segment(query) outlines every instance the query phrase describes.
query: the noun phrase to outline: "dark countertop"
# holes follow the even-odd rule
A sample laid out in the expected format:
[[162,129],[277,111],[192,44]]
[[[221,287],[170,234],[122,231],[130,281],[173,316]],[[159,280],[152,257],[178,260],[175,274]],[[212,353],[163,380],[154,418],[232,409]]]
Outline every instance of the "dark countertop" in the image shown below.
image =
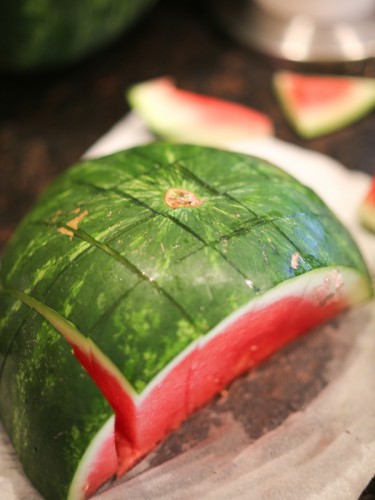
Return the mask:
[[[160,0],[151,13],[115,43],[79,64],[58,71],[19,75],[0,73],[0,253],[20,220],[44,188],[62,171],[77,161],[86,150],[92,144],[129,110],[124,98],[124,90],[133,83],[165,74],[174,76],[178,84],[185,88],[239,102],[263,111],[274,120],[277,138],[327,154],[343,163],[348,169],[357,169],[375,174],[375,112],[342,131],[314,140],[305,141],[297,137],[285,122],[271,89],[271,77],[274,71],[281,68],[370,76],[375,77],[375,59],[336,65],[310,66],[297,65],[261,55],[237,44],[221,32],[208,8],[203,8],[204,2],[181,0]],[[361,498],[368,500],[375,497],[375,488],[370,488]]]

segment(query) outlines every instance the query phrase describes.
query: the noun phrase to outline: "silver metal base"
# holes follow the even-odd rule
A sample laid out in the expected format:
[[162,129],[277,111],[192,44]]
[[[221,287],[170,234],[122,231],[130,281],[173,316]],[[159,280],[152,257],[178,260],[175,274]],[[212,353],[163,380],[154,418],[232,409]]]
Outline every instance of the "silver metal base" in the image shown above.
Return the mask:
[[328,24],[320,24],[311,17],[299,15],[286,19],[275,16],[268,12],[264,11],[250,0],[214,0],[213,4],[223,26],[235,39],[264,53],[284,59],[293,61],[320,62],[334,62],[362,60],[375,55],[375,13],[370,18],[354,22],[339,22]]

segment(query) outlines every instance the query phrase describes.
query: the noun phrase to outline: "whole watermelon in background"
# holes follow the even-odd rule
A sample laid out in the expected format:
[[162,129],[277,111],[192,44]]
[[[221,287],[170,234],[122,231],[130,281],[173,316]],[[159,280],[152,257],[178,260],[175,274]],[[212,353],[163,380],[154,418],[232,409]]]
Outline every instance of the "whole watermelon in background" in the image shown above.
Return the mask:
[[111,476],[123,474],[191,413],[236,377],[304,331],[373,294],[366,266],[350,235],[314,192],[268,162],[246,155],[197,146],[151,144],[80,164],[68,171],[51,186],[17,230],[2,259],[0,297],[0,414],[27,474],[46,499],[86,498]]
[[57,67],[78,60],[113,40],[136,21],[156,0],[17,0],[0,2],[0,69],[27,70],[37,68]]

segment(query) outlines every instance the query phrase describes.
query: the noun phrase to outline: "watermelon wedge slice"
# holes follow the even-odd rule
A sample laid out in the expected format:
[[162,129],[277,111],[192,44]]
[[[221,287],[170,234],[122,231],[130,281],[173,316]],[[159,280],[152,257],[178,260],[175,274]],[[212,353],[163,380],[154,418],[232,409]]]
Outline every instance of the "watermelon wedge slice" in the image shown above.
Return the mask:
[[173,80],[168,77],[162,77],[136,84],[127,91],[127,98],[133,110],[141,117],[151,130],[160,137],[170,141],[209,145],[220,145],[226,142],[257,137],[268,136],[273,133],[273,125],[270,119],[264,113],[236,103],[208,96],[177,88]]
[[363,259],[349,233],[315,193],[270,163],[247,155],[200,146],[151,144],[95,160],[88,160],[71,169],[54,183],[18,228],[2,260],[0,295],[0,414],[26,472],[45,499],[87,499],[108,479],[124,474],[180,423],[237,377],[310,328],[372,296],[371,281]]
[[273,81],[275,92],[287,119],[297,133],[301,136],[308,139],[334,132],[363,117],[375,107],[375,79],[371,78],[312,74],[302,74],[286,71],[280,71],[275,73]]
[[375,175],[374,175],[367,194],[360,205],[359,210],[359,215],[362,225],[371,231],[375,233]]

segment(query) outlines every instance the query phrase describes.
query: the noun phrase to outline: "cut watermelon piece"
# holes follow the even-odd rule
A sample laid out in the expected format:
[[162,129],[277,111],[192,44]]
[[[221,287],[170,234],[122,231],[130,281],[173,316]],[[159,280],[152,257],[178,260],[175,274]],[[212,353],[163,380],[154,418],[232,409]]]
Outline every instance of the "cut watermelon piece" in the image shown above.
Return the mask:
[[125,473],[180,423],[237,377],[303,332],[373,295],[367,268],[351,236],[316,195],[287,174],[267,162],[242,154],[196,146],[153,144],[84,163],[66,172],[48,191],[18,229],[3,258],[1,270],[0,333],[0,410],[2,420],[29,477],[46,499],[82,499],[92,495],[108,478]]
[[371,231],[375,233],[375,175],[374,175],[368,192],[366,196],[360,205],[359,210],[359,215],[362,225]]
[[308,139],[336,131],[361,118],[375,107],[375,79],[371,78],[300,74],[287,71],[279,71],[274,74],[274,86],[276,94],[288,121],[299,135]]
[[273,125],[270,119],[263,113],[236,103],[208,96],[177,88],[171,78],[162,77],[134,85],[127,93],[128,100],[132,108],[144,121],[153,132],[162,138],[170,141],[209,145],[220,145],[229,141],[245,139],[251,137],[268,136],[273,133]]

